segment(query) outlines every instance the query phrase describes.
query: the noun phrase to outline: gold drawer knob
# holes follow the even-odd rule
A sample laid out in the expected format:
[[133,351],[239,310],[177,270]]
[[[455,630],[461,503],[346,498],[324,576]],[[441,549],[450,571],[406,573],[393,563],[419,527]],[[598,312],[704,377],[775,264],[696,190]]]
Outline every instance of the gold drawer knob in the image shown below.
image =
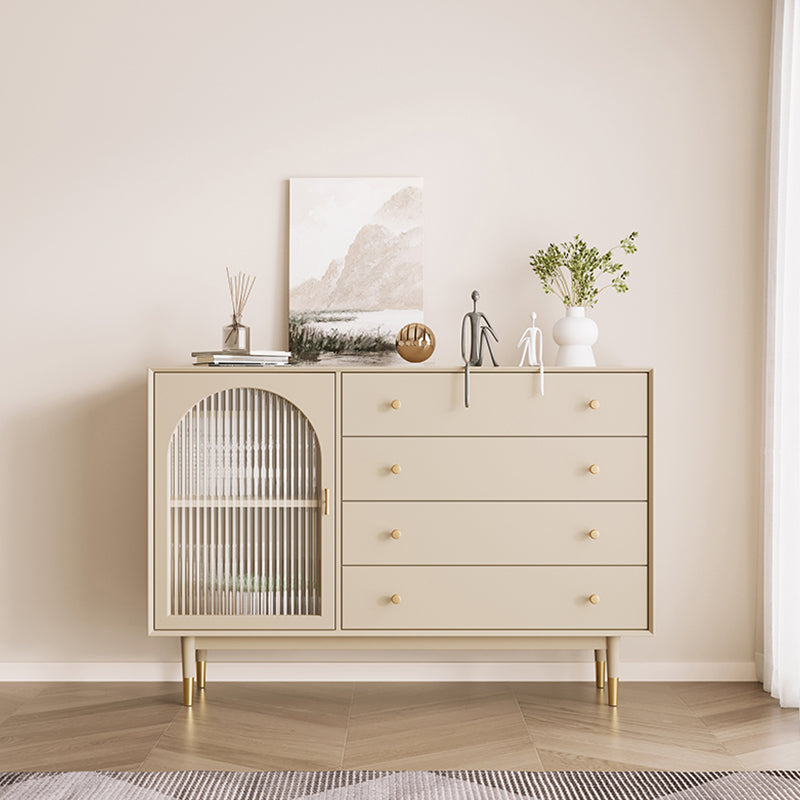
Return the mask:
[[390,599],[392,604],[397,605],[401,603],[402,599],[400,595],[398,594],[393,594]]
[[402,470],[401,466],[398,464],[393,464],[391,468],[391,472],[396,475],[400,473]]
[[598,474],[600,470],[598,465],[594,464],[590,465],[590,466],[588,470],[592,475],[596,475]]
[[400,539],[402,534],[401,530],[397,529],[393,529],[390,534],[390,535],[392,539],[396,540]]
[[591,409],[595,410],[599,408],[600,404],[599,400],[595,399],[591,399],[588,404]]
[[394,399],[391,403],[391,408],[395,410],[399,410],[400,409],[402,404],[400,400],[398,399]]
[[598,530],[596,529],[591,529],[588,534],[588,535],[590,539],[595,540],[599,539],[600,534]]
[[594,593],[588,597],[590,603],[594,605],[597,605],[600,601],[599,595],[598,595]]

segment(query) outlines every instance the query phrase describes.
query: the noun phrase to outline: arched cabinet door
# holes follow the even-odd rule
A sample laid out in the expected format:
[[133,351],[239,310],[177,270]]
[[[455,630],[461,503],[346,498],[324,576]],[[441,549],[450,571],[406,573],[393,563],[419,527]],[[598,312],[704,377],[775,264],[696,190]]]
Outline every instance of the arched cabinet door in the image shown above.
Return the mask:
[[151,617],[153,630],[166,632],[330,629],[334,628],[334,516],[333,512],[335,376],[329,373],[158,372],[153,374],[151,415],[152,455]]

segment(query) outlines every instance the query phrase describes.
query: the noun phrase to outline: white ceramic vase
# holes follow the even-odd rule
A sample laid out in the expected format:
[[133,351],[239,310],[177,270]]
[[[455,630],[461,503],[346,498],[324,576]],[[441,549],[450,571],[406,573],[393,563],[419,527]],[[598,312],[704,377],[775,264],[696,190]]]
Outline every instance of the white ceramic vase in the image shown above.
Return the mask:
[[592,348],[598,337],[598,327],[594,321],[585,317],[585,307],[567,306],[565,316],[557,321],[553,327],[552,334],[554,339],[559,346],[555,366],[579,367],[596,365]]

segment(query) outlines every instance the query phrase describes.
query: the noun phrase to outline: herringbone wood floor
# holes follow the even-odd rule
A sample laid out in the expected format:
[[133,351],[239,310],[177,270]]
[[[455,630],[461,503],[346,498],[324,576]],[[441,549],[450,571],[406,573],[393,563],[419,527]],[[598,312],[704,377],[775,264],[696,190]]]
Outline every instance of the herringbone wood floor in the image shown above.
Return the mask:
[[608,708],[603,693],[590,683],[218,683],[211,681],[190,710],[183,707],[178,683],[40,683],[0,684],[0,771],[111,769],[146,770],[211,769],[256,770],[409,769],[631,770],[648,769],[680,770],[800,769],[800,716],[797,710],[783,709],[754,683],[631,683],[620,685],[620,707]]

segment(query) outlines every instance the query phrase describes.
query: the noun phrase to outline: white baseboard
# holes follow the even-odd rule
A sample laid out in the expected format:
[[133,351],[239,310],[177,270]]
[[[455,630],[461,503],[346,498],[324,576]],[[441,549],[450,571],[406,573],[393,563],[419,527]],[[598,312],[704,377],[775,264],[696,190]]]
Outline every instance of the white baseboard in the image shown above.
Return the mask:
[[[365,681],[580,681],[594,679],[593,662],[534,662],[530,663],[510,662],[410,662],[397,663],[353,662],[335,663],[313,662],[278,663],[262,662],[208,661],[208,681],[317,681],[322,682]],[[74,681],[78,682],[109,681],[139,682],[146,681],[178,681],[181,676],[180,664],[175,662],[79,662],[57,663],[50,662],[22,663],[0,663],[0,681]],[[756,681],[756,667],[754,662],[703,663],[691,662],[641,662],[621,664],[620,676],[622,681]]]

